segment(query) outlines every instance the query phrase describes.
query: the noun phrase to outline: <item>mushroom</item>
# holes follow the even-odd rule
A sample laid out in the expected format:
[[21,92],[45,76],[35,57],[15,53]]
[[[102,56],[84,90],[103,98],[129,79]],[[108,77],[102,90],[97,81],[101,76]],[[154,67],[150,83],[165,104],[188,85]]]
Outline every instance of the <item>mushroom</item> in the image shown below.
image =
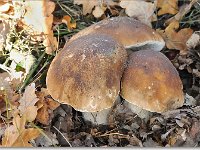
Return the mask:
[[165,43],[162,37],[154,30],[148,26],[137,20],[133,18],[129,17],[112,17],[114,18],[105,19],[86,28],[82,30],[70,38],[69,43],[82,36],[95,33],[101,33],[106,34],[117,40],[119,42],[127,49],[131,49],[136,50],[148,48],[152,49],[156,51],[160,51],[165,45]]
[[147,112],[154,112],[161,113],[173,109],[177,108],[182,106],[184,102],[184,95],[182,90],[183,86],[180,78],[178,73],[176,69],[167,57],[162,53],[151,50],[144,50],[131,53],[128,58],[127,68],[124,71],[123,76],[121,82],[121,90],[120,94],[125,100],[125,105],[129,108],[134,112],[138,114],[139,117],[147,119],[150,114],[152,114]]
[[74,40],[68,44],[56,55],[51,64],[48,71],[46,80],[47,88],[50,94],[53,98],[61,103],[71,105],[75,110],[83,112],[84,118],[98,124],[107,124],[107,114],[109,113],[109,109],[112,107],[115,101],[118,97],[120,89],[120,82],[123,72],[127,58],[127,53],[123,46],[112,38],[106,35],[100,34],[89,34],[91,35],[86,35]]

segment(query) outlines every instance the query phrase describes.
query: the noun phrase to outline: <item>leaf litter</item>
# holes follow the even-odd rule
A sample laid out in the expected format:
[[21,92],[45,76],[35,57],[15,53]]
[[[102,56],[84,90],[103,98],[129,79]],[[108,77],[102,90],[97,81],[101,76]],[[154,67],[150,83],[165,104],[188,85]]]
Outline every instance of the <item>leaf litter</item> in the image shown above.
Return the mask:
[[[93,0],[90,2],[82,0],[66,1],[45,1],[43,0],[39,2],[19,1],[0,2],[0,51],[1,55],[0,92],[0,147],[30,147],[34,146],[39,147],[65,146],[70,147],[130,147],[134,146],[141,147],[198,147],[200,139],[200,79],[200,41],[198,27],[200,26],[198,21],[191,23],[182,23],[182,21],[189,22],[190,16],[198,17],[199,2],[195,0],[188,2],[182,2],[178,0],[170,1],[162,0],[150,1],[144,0],[140,1],[114,0]],[[57,50],[62,48],[67,39],[82,29],[92,24],[105,18],[116,16],[128,16],[133,17],[154,28],[162,35],[167,45],[162,52],[168,56],[178,71],[183,83],[185,98],[185,102],[183,107],[160,114],[153,113],[149,120],[145,120],[140,118],[125,106],[120,104],[113,108],[112,112],[109,117],[109,125],[94,125],[89,122],[84,121],[80,112],[74,110],[71,106],[60,104],[52,99],[47,90],[44,80],[47,69],[52,59],[48,54],[52,54],[57,53]],[[25,90],[19,90],[20,86],[24,86]],[[41,50],[47,55],[41,55]],[[38,61],[38,56],[41,56],[41,61]],[[34,66],[39,67],[34,70]],[[157,26],[152,25],[156,22]],[[40,9],[36,11],[35,7]]]

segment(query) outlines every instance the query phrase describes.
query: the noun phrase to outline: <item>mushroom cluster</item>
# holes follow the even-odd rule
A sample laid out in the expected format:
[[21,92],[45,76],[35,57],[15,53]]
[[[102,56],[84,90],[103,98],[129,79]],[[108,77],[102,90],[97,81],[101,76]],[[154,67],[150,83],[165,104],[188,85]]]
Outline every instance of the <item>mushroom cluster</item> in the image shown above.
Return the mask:
[[139,21],[129,17],[115,17],[113,18],[103,20],[84,29],[73,36],[65,46],[62,51],[58,53],[50,65],[47,75],[47,88],[50,94],[53,98],[61,103],[70,105],[75,109],[82,112],[84,119],[99,124],[107,124],[107,119],[108,115],[115,103],[119,103],[121,101],[121,97],[125,100],[124,105],[127,105],[133,112],[138,114],[142,118],[146,118],[149,111],[161,113],[171,109],[174,109],[183,105],[184,99],[182,88],[182,83],[177,71],[168,58],[159,51],[165,46],[165,43],[160,35],[152,29]]

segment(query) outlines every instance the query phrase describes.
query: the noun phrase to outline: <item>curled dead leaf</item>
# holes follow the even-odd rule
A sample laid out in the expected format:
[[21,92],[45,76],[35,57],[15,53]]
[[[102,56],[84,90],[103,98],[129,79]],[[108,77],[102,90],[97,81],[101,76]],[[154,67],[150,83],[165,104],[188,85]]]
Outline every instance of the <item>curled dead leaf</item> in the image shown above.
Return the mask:
[[179,28],[179,22],[175,21],[175,22],[170,23],[168,27],[164,30],[157,30],[161,35],[164,39],[166,43],[167,48],[172,49],[180,50],[180,54],[183,55],[187,54],[187,48],[186,43],[191,36],[193,32],[193,30],[189,28],[184,28],[180,30],[177,33],[177,31]]
[[158,0],[157,7],[161,9],[158,11],[158,16],[165,14],[176,14],[178,11],[178,0]]
[[13,125],[10,126],[6,128],[4,136],[2,139],[2,146],[7,147],[31,147],[33,146],[29,143],[28,142],[32,139],[34,139],[40,135],[40,131],[37,129],[31,128],[25,129],[26,119],[25,117],[21,117],[18,115],[13,118]]
[[139,0],[129,1],[131,0],[121,0],[120,5],[123,8],[125,8],[126,13],[128,16],[136,18],[142,22],[150,26],[151,26],[152,17],[153,17],[155,9],[156,9],[156,5],[155,5],[156,3],[147,2]]
[[24,28],[25,28],[31,32],[37,40],[41,40],[45,41],[43,43],[46,48],[46,53],[51,54],[57,47],[57,41],[53,34],[52,28],[53,18],[52,12],[54,11],[55,7],[55,3],[49,0],[43,0],[39,1],[25,1],[25,6],[26,12],[22,21],[24,24]]
[[106,9],[106,7],[102,6],[96,6],[92,14],[95,16],[93,17],[99,18],[103,15]]
[[71,17],[68,15],[64,16],[63,15],[62,22],[65,23],[67,26],[69,31],[73,29],[74,28],[76,28],[76,22],[71,22]]
[[54,109],[56,109],[60,104],[52,99],[47,97],[47,95],[49,95],[47,91],[47,89],[41,88],[43,89],[39,92],[37,92],[37,97],[38,95],[39,100],[36,105],[37,105],[39,109],[38,108],[36,120],[41,123],[45,125],[49,125],[49,124],[51,120],[51,118],[53,114],[52,114]]

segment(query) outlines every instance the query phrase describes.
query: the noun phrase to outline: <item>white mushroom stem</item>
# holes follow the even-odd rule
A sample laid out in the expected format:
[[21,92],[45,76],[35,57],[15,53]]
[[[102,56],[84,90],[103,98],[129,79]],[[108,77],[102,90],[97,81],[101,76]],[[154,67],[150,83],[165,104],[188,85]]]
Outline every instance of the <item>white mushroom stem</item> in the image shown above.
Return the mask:
[[119,104],[121,101],[120,96],[118,96],[113,106],[113,107],[106,109],[103,110],[98,112],[82,112],[83,117],[86,121],[90,121],[94,124],[104,124],[104,125],[108,124],[108,118],[110,113],[115,105]]
[[129,102],[125,100],[123,104],[124,106],[125,104],[125,107],[129,108],[132,112],[138,115],[138,117],[141,117],[139,118],[146,120],[144,121],[148,121],[150,117],[152,114],[153,113],[149,111],[135,105],[130,103]]

